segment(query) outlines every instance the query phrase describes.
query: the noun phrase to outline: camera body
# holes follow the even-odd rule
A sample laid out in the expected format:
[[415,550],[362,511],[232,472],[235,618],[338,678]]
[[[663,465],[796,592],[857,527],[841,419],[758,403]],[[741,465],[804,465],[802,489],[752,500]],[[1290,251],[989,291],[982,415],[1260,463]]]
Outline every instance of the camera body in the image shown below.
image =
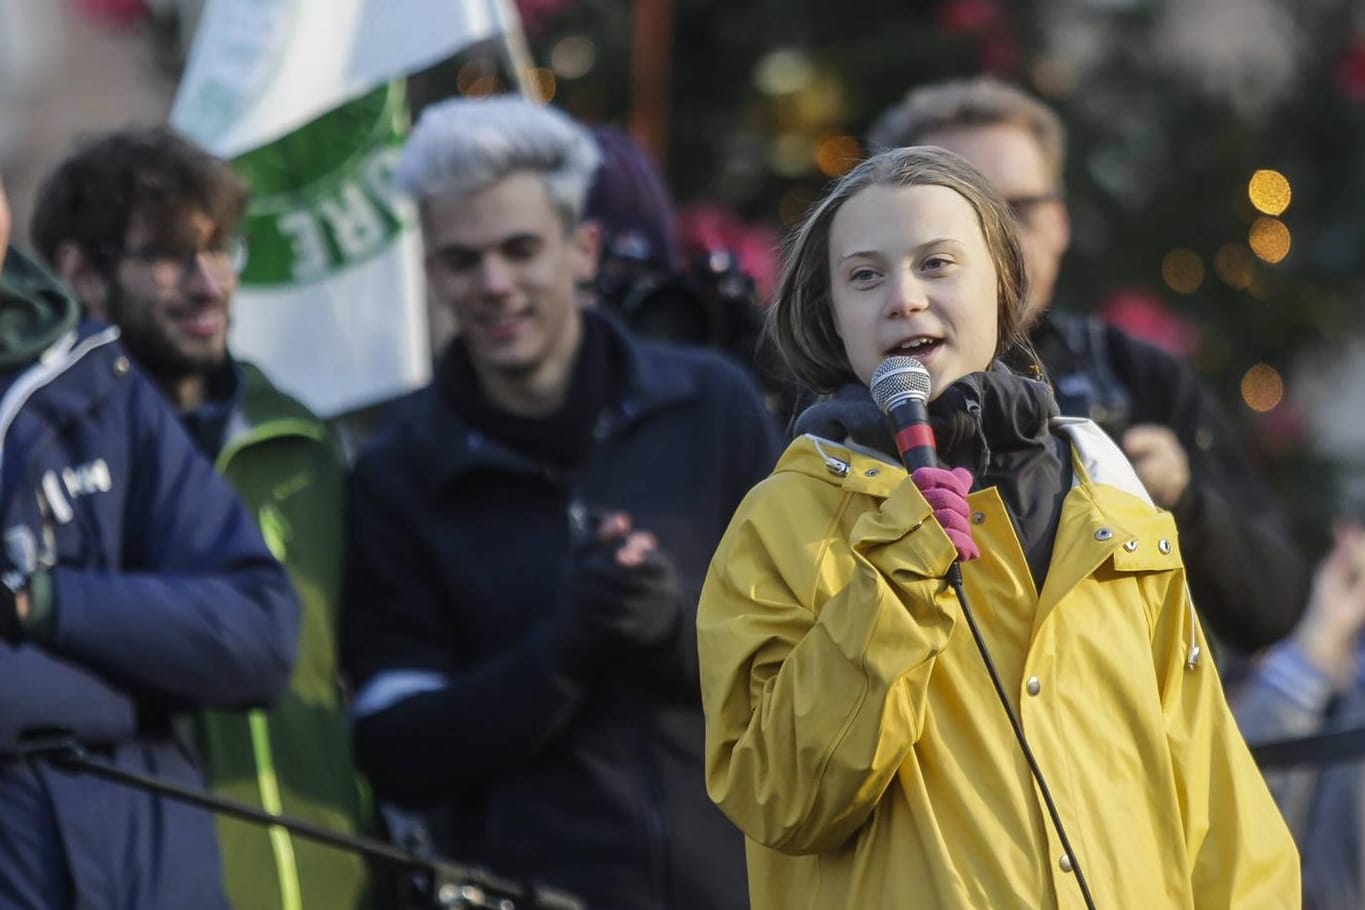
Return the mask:
[[645,337],[717,349],[732,356],[752,368],[762,323],[753,279],[740,267],[734,254],[727,250],[699,251],[688,258],[682,271],[668,273],[614,251],[603,263],[597,286],[602,303],[621,317],[632,330]]
[[1088,417],[1117,441],[1132,422],[1132,400],[1128,389],[1115,373],[1112,366],[1106,326],[1099,320],[1089,316],[1055,315],[1053,322],[1065,342],[1068,362],[1053,365],[1049,375],[1060,412],[1066,415]]
[[1062,414],[1089,417],[1109,435],[1117,441],[1131,424],[1131,403],[1126,389],[1116,382],[1106,382],[1094,373],[1077,371],[1051,376],[1059,409]]

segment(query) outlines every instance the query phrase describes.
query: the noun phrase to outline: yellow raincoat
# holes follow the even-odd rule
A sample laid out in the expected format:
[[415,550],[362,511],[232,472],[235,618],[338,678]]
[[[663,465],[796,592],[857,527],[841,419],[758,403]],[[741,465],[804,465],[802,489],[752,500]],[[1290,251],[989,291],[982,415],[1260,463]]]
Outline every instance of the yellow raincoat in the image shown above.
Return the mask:
[[[793,442],[773,473],[740,506],[713,560],[698,615],[709,794],[745,833],[753,910],[837,910],[1084,907],[1069,857],[1065,856],[945,575],[956,552],[903,468],[825,440],[803,437]],[[1100,910],[1175,910],[1179,908],[1298,908],[1301,900],[1297,851],[1231,716],[1190,604],[1172,517],[1151,505],[1122,453],[1087,420],[1053,420],[1071,440],[1076,481],[1066,498],[1043,591],[1037,592],[1003,502],[994,488],[970,494],[974,536],[984,555],[963,567],[968,597]]]

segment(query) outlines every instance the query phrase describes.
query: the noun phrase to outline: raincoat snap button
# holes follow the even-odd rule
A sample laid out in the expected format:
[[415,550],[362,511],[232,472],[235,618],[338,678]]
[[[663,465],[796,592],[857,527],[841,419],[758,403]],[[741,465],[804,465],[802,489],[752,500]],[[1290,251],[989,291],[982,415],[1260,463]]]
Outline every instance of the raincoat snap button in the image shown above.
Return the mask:
[[1059,861],[1059,868],[1065,873],[1071,873],[1073,870],[1073,864],[1071,859],[1068,854],[1063,854]]
[[870,468],[865,471],[865,476],[869,477],[873,477],[877,476],[881,472],[876,468]]
[[1027,680],[1026,687],[1028,694],[1032,696],[1037,696],[1041,690],[1041,680],[1036,676],[1032,676]]
[[980,524],[984,523],[986,517],[984,513],[985,512],[975,511],[972,516],[973,523]]
[[1099,541],[1106,541],[1112,538],[1113,532],[1107,528],[1101,528],[1096,531],[1094,535],[1095,539]]
[[1134,552],[1138,547],[1138,540],[1129,540],[1122,545],[1127,552]]
[[123,376],[130,370],[130,363],[126,356],[120,356],[115,361],[113,365],[113,370],[116,376]]
[[1169,554],[1171,550],[1171,545],[1168,539],[1161,539],[1158,543],[1158,549],[1163,554]]

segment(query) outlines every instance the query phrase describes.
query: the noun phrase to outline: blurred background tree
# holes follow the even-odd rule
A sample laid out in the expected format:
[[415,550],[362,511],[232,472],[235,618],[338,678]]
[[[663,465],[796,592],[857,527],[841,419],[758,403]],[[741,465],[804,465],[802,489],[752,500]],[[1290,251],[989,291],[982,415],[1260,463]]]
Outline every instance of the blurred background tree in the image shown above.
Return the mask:
[[[771,287],[777,240],[828,183],[863,155],[861,138],[875,115],[918,82],[985,71],[1020,82],[1055,106],[1071,131],[1066,188],[1073,219],[1073,242],[1059,288],[1060,305],[1099,313],[1189,358],[1250,432],[1250,442],[1312,552],[1322,552],[1331,515],[1365,498],[1340,494],[1365,489],[1365,316],[1361,309],[1365,235],[1365,0],[726,0],[518,0],[540,93],[587,122],[627,124],[654,154],[692,223],[746,252],[744,261],[762,291]],[[69,4],[112,29],[138,30],[171,86],[203,0],[68,0]],[[415,106],[455,92],[478,94],[506,90],[508,69],[495,46],[483,46],[409,81]],[[26,0],[0,0],[0,27],[6,14]]]
[[[861,139],[874,116],[918,82],[985,71],[1022,83],[1056,107],[1071,131],[1066,190],[1074,222],[1073,241],[1059,290],[1059,305],[1097,312],[1191,359],[1220,397],[1246,423],[1259,458],[1314,553],[1322,547],[1339,495],[1365,468],[1365,383],[1352,342],[1365,326],[1361,281],[1365,259],[1365,5],[1355,0],[794,0],[673,0],[666,141],[654,148],[680,201],[710,199],[750,221],[790,227],[825,185],[863,154]],[[640,30],[631,7],[612,0],[541,0],[526,16],[535,58],[555,74],[555,102],[587,120],[641,121],[631,108],[632,38]]]

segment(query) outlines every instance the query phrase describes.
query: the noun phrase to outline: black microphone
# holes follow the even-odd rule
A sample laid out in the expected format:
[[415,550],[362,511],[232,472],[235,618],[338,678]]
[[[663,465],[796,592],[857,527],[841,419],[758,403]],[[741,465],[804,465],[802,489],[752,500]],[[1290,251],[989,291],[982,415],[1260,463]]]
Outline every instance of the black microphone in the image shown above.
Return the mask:
[[936,444],[927,411],[927,403],[931,387],[931,378],[926,368],[918,359],[907,356],[891,356],[884,360],[871,375],[870,389],[872,397],[881,411],[886,415],[907,471],[912,473],[918,467],[937,467]]

